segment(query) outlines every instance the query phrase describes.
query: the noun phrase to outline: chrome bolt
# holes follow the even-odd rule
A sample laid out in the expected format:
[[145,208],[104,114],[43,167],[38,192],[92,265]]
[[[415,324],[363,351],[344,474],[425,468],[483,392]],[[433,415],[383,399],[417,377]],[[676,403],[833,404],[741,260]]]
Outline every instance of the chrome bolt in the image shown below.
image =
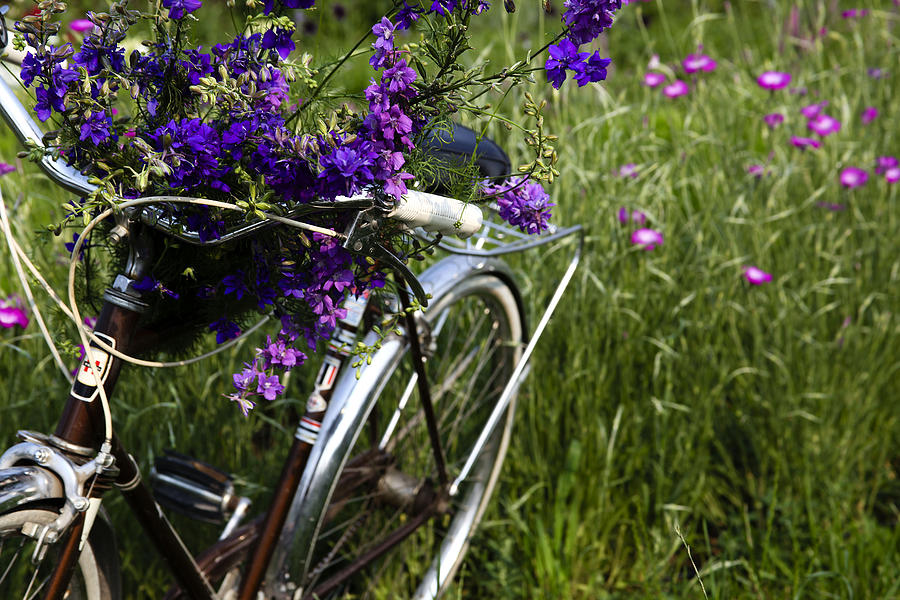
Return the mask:
[[87,510],[89,503],[87,498],[81,497],[73,500],[73,506],[77,512],[82,512]]
[[39,464],[43,464],[47,463],[50,459],[52,452],[47,448],[39,448],[34,451],[33,456],[34,460]]

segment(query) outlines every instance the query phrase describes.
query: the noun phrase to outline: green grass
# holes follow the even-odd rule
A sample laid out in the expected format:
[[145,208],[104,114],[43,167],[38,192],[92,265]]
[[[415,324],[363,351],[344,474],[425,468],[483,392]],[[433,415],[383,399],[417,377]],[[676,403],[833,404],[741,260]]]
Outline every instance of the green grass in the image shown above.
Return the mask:
[[[603,87],[540,92],[549,101],[547,128],[558,134],[562,178],[553,188],[558,223],[583,222],[589,229],[588,253],[534,357],[534,368],[521,396],[516,433],[497,495],[452,597],[509,598],[703,597],[687,546],[710,598],[900,598],[900,419],[896,410],[900,380],[900,254],[897,191],[871,172],[876,156],[900,154],[895,125],[900,120],[897,9],[888,2],[863,2],[869,17],[847,22],[823,3],[799,2],[797,36],[786,30],[791,8],[787,3],[640,3],[625,7],[607,42],[617,67]],[[220,397],[249,344],[207,364],[171,373],[129,372],[115,401],[118,431],[148,470],[154,454],[174,444],[257,482],[256,473],[277,473],[280,451],[264,451],[251,439],[262,424],[275,424],[272,442],[289,437],[283,407],[269,407],[246,421]],[[16,428],[51,429],[66,390],[38,340],[0,331],[0,441],[8,445]],[[718,61],[718,69],[691,82],[691,94],[673,101],[640,84],[652,54],[671,70],[699,43]],[[24,233],[51,219],[59,200],[30,168],[2,180],[7,206],[22,198],[14,219]],[[562,245],[516,260],[532,316],[537,317],[567,261],[571,247]],[[133,597],[159,597],[165,577],[140,538],[122,535],[123,561]],[[790,135],[808,135],[799,108],[828,99],[826,111],[844,123],[817,151],[800,152],[789,144]],[[635,249],[615,215],[620,206],[644,211],[666,242],[651,252]],[[754,79],[766,69],[789,70],[808,95],[763,92]],[[523,6],[502,24],[512,40],[539,29],[534,6]],[[62,243],[36,240],[30,249],[61,283],[57,258]],[[868,185],[851,191],[839,189],[838,172],[849,164],[870,170]],[[741,278],[745,265],[756,265],[773,274],[772,282],[755,288]],[[762,114],[784,112],[787,121],[773,132],[764,127]],[[618,178],[612,173],[626,162],[638,164],[638,178]],[[502,57],[511,44],[485,34],[490,52]],[[195,548],[214,533],[196,525],[188,537]],[[6,260],[0,267],[1,291],[15,290]],[[867,127],[858,118],[865,106],[875,106],[881,115]],[[770,174],[757,180],[745,172],[748,164],[767,164]],[[119,498],[107,502],[117,522],[128,528]],[[305,388],[294,384],[285,403],[301,406]],[[514,158],[525,160],[525,149],[512,141],[506,144]],[[867,76],[870,66],[888,71],[882,80]],[[6,141],[0,157],[10,163],[14,146]],[[809,43],[800,40],[823,27],[828,33]],[[841,203],[845,210],[832,213],[819,203]]]

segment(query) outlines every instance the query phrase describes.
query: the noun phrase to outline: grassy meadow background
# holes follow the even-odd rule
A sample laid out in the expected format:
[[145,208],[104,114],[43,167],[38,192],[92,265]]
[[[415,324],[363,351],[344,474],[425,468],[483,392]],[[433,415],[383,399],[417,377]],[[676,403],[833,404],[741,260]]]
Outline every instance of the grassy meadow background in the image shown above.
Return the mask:
[[[583,223],[589,228],[587,255],[534,357],[534,369],[521,394],[515,435],[497,494],[451,598],[900,598],[900,251],[897,188],[873,171],[878,156],[899,156],[900,12],[892,2],[673,2],[626,5],[602,45],[615,64],[603,86],[533,90],[548,101],[546,129],[558,134],[561,177],[553,187],[558,224]],[[236,473],[246,494],[265,499],[257,473],[275,474],[293,428],[285,414],[306,402],[298,373],[286,399],[243,418],[222,396],[236,367],[253,351],[250,343],[207,363],[170,373],[128,370],[114,400],[118,431],[148,471],[154,455],[171,445]],[[0,330],[0,443],[10,445],[16,428],[51,430],[66,393],[33,324],[26,330]],[[63,276],[62,239],[31,233],[59,216],[62,197],[30,166],[16,161],[14,140],[0,140],[0,159],[17,166],[0,183],[21,239],[60,289]],[[552,1],[558,14],[543,17],[537,0],[506,16],[499,0],[476,35],[480,51],[499,58],[542,44],[543,32],[556,31],[561,0]],[[119,539],[129,598],[157,598],[165,588],[165,574],[126,516],[122,500],[112,495],[106,504],[124,533]],[[514,259],[534,321],[547,301],[572,249],[566,244]],[[799,109],[819,101],[843,126],[811,151],[792,147],[790,136],[812,136]],[[327,25],[334,4],[324,2],[305,28],[320,27],[320,35],[299,36],[300,45],[321,53],[348,22]],[[629,237],[638,225],[617,220],[619,208],[642,211],[665,242],[650,252],[635,247]],[[677,77],[689,84],[689,94],[673,99],[642,83],[654,55],[669,84]],[[713,72],[685,75],[680,61],[699,47],[719,65]],[[770,93],[755,83],[767,69],[792,73],[790,87]],[[868,170],[869,182],[855,189],[842,189],[838,173],[848,165]],[[174,517],[196,549],[217,533]],[[525,160],[525,151],[504,128],[490,127],[515,159]],[[18,292],[8,258],[0,261],[1,295]],[[772,274],[771,282],[752,287],[742,275],[750,264]],[[762,116],[783,113],[785,122],[770,130]],[[509,98],[503,109],[521,119],[519,99]],[[861,113],[875,106],[878,117],[863,125]],[[867,9],[864,16],[843,18],[847,9]],[[763,165],[764,176],[748,174],[749,165]],[[634,163],[635,178],[619,172]]]

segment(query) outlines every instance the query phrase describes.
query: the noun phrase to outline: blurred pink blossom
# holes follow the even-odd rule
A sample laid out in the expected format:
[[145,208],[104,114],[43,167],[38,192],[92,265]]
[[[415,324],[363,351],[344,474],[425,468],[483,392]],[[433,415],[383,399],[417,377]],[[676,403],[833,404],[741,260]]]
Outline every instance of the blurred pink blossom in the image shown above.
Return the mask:
[[682,62],[682,65],[686,73],[691,74],[695,73],[699,71],[710,72],[716,69],[717,65],[713,59],[707,55],[703,54],[688,54]]
[[94,28],[94,23],[87,19],[78,19],[71,22],[69,26],[73,31],[81,33],[89,31]]
[[763,118],[765,123],[772,129],[776,127],[784,121],[784,115],[777,113],[766,114]]
[[900,166],[900,163],[896,157],[892,156],[879,156],[876,160],[876,166],[875,171],[877,174],[881,174],[885,172],[889,169]]
[[822,113],[820,113],[808,121],[808,128],[820,136],[824,137],[833,133],[840,131],[841,127],[841,123],[834,118]]
[[874,107],[867,107],[862,111],[861,115],[861,119],[862,123],[867,125],[877,118],[878,114],[878,110]]
[[868,173],[864,170],[851,166],[842,170],[839,177],[840,182],[844,187],[851,188],[859,187],[865,184],[868,179]]
[[816,149],[820,148],[821,144],[817,139],[797,136],[791,136],[791,144],[798,148],[803,149],[810,147]]
[[687,95],[689,91],[689,89],[686,83],[680,80],[675,80],[673,83],[663,88],[663,94],[671,98]]
[[801,112],[805,118],[810,119],[815,118],[828,103],[827,101],[822,101],[802,108]]
[[615,174],[621,177],[630,177],[634,178],[638,176],[637,164],[632,163],[628,163],[621,166]]
[[885,180],[889,183],[895,183],[900,181],[900,167],[894,167],[887,169],[884,173]]
[[0,326],[7,328],[11,328],[15,326],[19,326],[23,328],[28,328],[29,320],[22,301],[15,295],[0,300]]
[[644,83],[649,87],[657,87],[665,81],[665,75],[661,73],[655,72],[647,72],[644,77]]
[[0,176],[8,174],[15,171],[15,167],[11,165],[4,162],[0,162]]
[[769,71],[764,72],[758,77],[757,82],[759,86],[769,90],[775,90],[785,88],[791,81],[791,75],[785,72]]
[[663,245],[663,237],[661,233],[652,229],[645,228],[641,228],[632,233],[631,238],[631,244],[642,246],[646,250],[652,250],[658,245]]
[[759,285],[771,281],[772,275],[762,270],[755,266],[747,266],[743,269],[746,280],[753,285]]

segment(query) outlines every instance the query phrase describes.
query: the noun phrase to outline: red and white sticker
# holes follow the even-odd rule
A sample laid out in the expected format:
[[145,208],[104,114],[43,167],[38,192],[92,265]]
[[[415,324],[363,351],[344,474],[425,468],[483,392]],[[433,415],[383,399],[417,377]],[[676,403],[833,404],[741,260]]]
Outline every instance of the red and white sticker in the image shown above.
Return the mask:
[[[111,360],[110,354],[92,344],[89,350],[78,369],[77,376],[71,391],[73,397],[86,402],[92,402],[98,393],[97,384],[98,377],[101,384],[105,383],[108,376],[108,370]],[[105,334],[96,333],[94,334],[115,349],[115,339]]]
[[321,427],[321,422],[315,420],[305,416],[301,420],[294,437],[313,446],[316,441]]

